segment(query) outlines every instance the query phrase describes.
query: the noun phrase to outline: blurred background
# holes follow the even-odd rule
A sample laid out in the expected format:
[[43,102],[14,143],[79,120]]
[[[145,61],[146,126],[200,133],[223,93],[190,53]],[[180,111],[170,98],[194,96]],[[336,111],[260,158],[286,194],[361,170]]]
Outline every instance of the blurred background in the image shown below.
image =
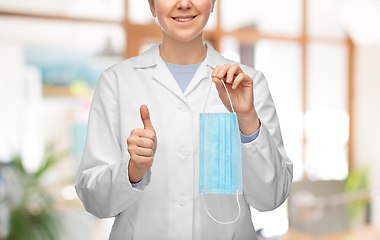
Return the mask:
[[[252,208],[252,219],[261,239],[380,239],[380,97],[380,0],[217,0],[216,7],[205,30],[205,40],[226,57],[243,63],[263,72],[267,79],[278,113],[286,150],[294,165],[294,181],[289,199],[279,209],[261,214]],[[116,63],[140,53],[161,40],[161,29],[150,13],[147,0],[0,0],[0,239],[107,239],[114,219],[99,220],[85,211],[74,190],[74,181],[86,140],[86,128],[92,96],[101,72]]]

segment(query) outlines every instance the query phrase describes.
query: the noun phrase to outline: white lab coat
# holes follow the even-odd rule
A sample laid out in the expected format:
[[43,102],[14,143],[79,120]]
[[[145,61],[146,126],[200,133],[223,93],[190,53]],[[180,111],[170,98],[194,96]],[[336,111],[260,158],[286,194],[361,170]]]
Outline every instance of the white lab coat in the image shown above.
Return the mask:
[[[75,184],[77,192],[87,211],[100,218],[116,217],[110,236],[110,240],[129,239],[175,239],[219,239],[256,239],[255,229],[252,225],[249,204],[260,211],[272,210],[282,204],[289,194],[292,180],[292,164],[285,152],[277,116],[267,83],[262,73],[241,64],[241,68],[254,80],[254,104],[261,122],[261,129],[258,138],[250,143],[242,144],[242,166],[243,194],[239,196],[241,214],[238,220],[230,225],[222,225],[215,222],[208,216],[202,203],[198,188],[199,144],[199,115],[203,110],[211,83],[212,85],[205,112],[227,112],[211,80],[211,74],[216,65],[235,64],[224,58],[209,45],[207,45],[207,55],[184,93],[183,93],[159,54],[159,45],[155,45],[144,53],[115,65],[102,73],[94,95],[90,112],[86,145]],[[157,149],[152,168],[146,172],[138,188],[132,188],[128,178],[128,167],[129,155],[126,142],[132,130],[143,127],[138,108],[143,104],[148,105],[152,123],[157,133]],[[216,194],[204,194],[204,200],[211,214],[220,221],[232,221],[238,214],[236,195]]]

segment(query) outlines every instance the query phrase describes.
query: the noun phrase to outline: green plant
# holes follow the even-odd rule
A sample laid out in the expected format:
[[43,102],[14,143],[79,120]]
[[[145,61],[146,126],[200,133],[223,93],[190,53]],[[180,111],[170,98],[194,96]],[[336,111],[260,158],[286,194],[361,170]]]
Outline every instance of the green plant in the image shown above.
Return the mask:
[[[344,189],[345,193],[350,193],[358,191],[368,191],[369,187],[368,182],[368,176],[369,168],[366,166],[363,167],[351,170],[346,180],[345,181],[345,185]],[[358,215],[364,211],[368,207],[369,201],[368,199],[363,199],[351,203],[347,205],[349,220],[352,225]]]
[[46,150],[43,163],[38,170],[33,173],[27,172],[23,165],[21,157],[16,157],[8,166],[11,173],[7,176],[12,176],[8,179],[8,185],[10,189],[10,205],[11,209],[10,222],[10,231],[6,240],[55,240],[59,238],[62,227],[53,205],[55,200],[42,184],[42,178],[46,172],[59,162],[62,158],[66,156],[67,152],[57,154],[53,146],[49,146]]

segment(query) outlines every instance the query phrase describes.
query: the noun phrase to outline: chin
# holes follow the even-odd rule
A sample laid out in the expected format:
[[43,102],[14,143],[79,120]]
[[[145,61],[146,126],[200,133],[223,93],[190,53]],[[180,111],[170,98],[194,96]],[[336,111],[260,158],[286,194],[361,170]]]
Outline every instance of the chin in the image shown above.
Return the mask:
[[192,41],[197,38],[195,37],[191,38],[176,38],[176,40],[180,42],[187,43]]
[[174,38],[175,39],[178,41],[186,43],[184,42],[190,42],[198,38],[198,37],[202,37],[202,32],[201,32],[197,34],[185,34],[179,35]]

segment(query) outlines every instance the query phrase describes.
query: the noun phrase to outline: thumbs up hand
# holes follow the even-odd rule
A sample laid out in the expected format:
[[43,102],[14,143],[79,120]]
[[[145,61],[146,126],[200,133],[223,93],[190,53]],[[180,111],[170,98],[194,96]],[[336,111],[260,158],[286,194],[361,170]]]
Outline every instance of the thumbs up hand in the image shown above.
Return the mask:
[[140,108],[141,119],[144,125],[144,129],[133,129],[129,138],[127,139],[128,151],[130,155],[130,159],[128,167],[129,179],[131,183],[136,183],[140,181],[147,170],[152,166],[154,157],[156,150],[157,144],[156,133],[150,119],[150,115],[147,106],[143,105]]

